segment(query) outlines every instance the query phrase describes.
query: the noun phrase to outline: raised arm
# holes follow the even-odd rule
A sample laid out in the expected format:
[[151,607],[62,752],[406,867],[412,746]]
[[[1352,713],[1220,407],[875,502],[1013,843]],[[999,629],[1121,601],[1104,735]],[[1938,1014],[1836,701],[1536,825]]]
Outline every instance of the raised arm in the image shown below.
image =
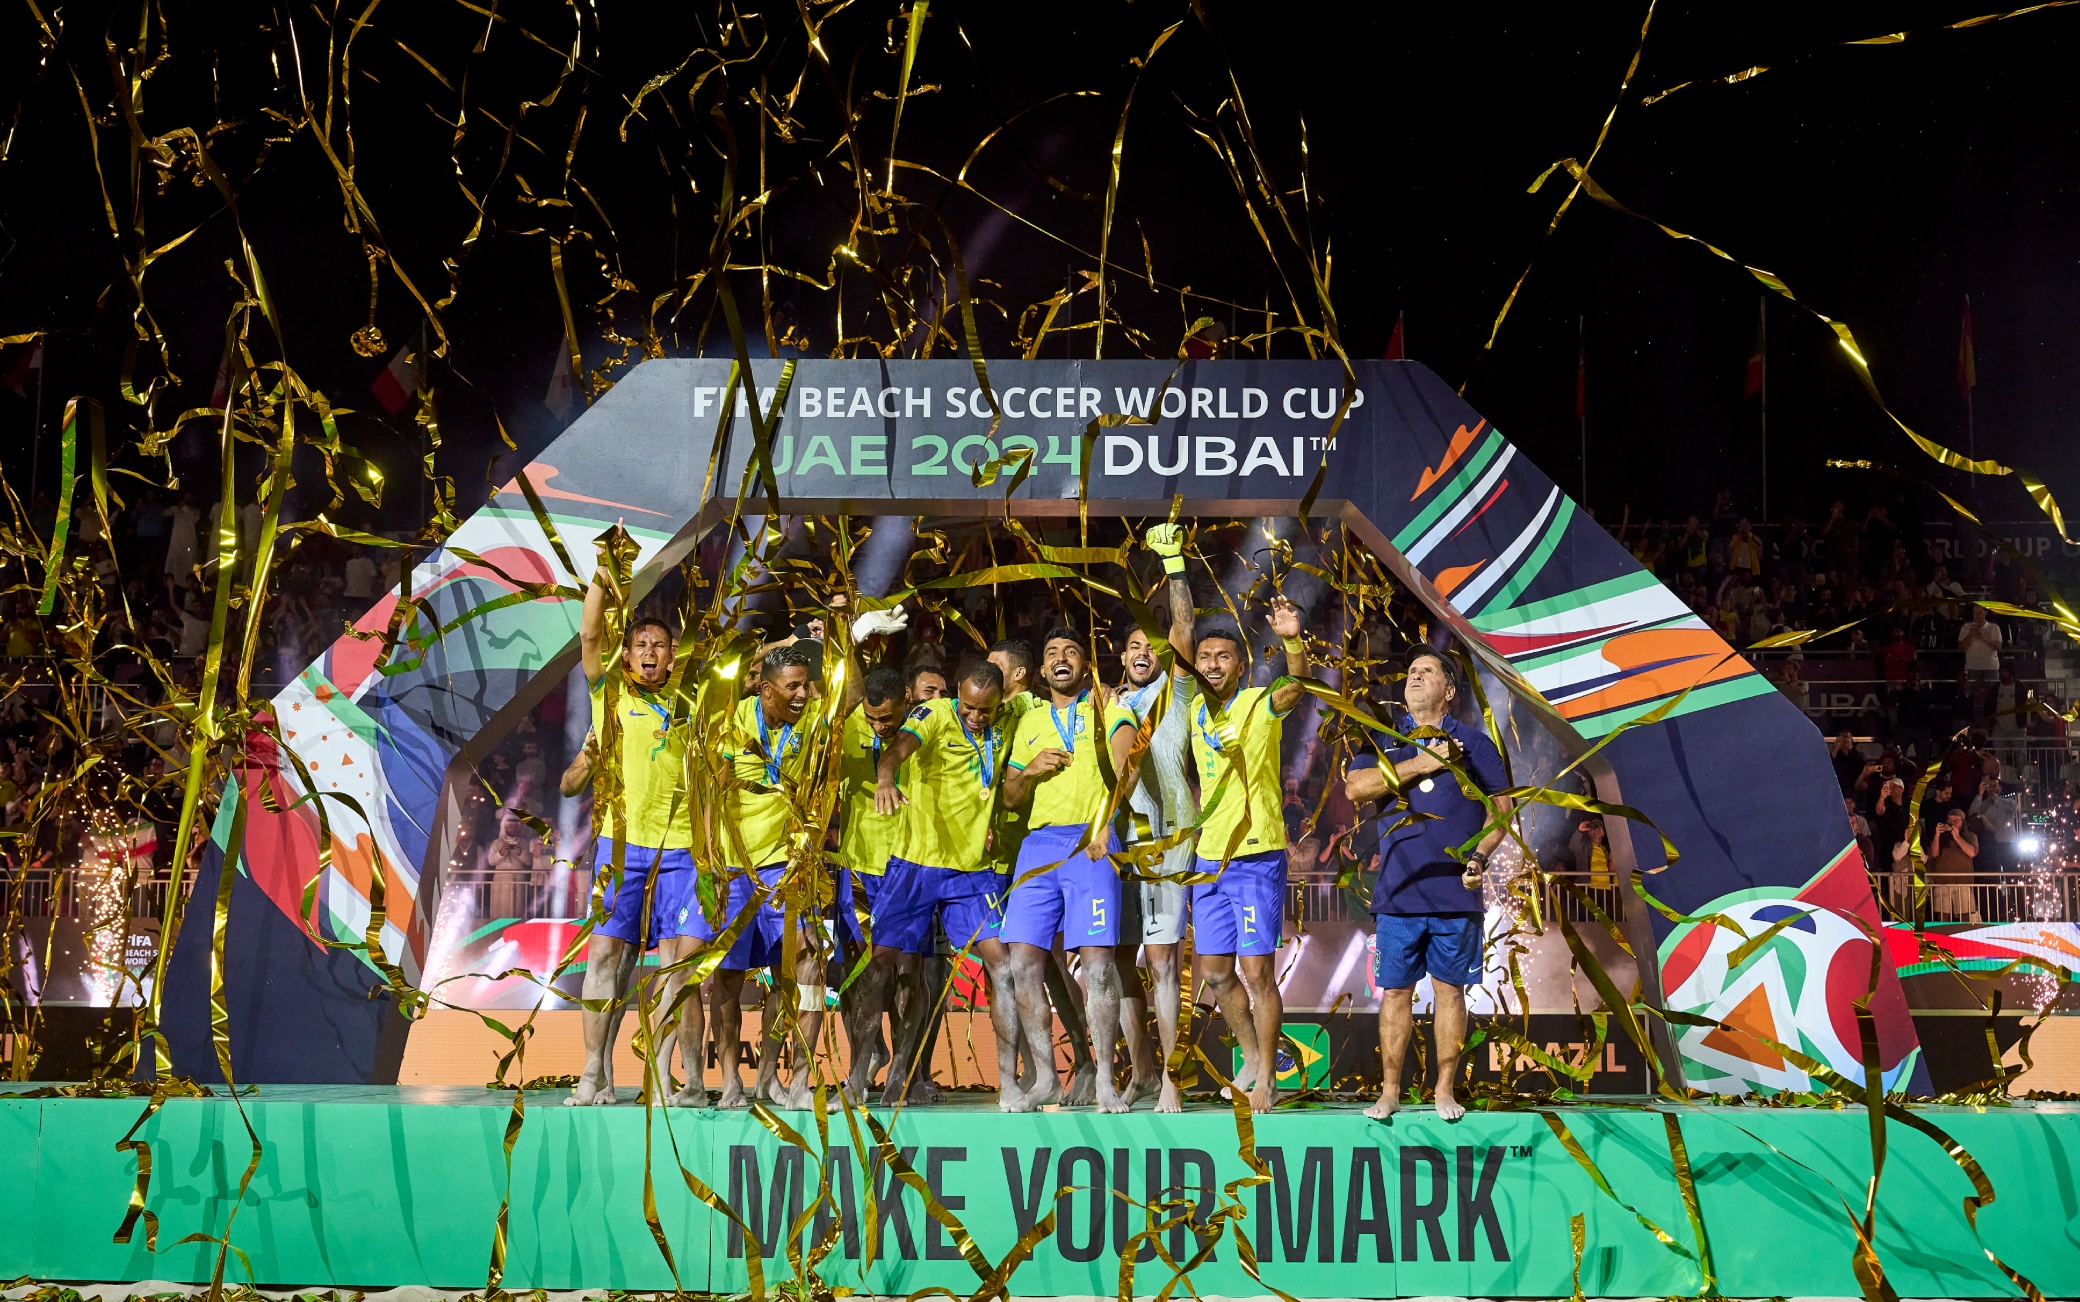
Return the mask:
[[[598,683],[604,675],[606,607],[612,593],[613,579],[605,560],[605,553],[603,549],[601,559],[588,586],[582,608],[580,628],[581,663],[589,686]],[[603,537],[609,539],[622,528],[618,521],[614,531]]]
[[564,771],[559,784],[559,792],[566,799],[574,798],[581,794],[590,782],[598,757],[598,744],[596,735],[588,732],[584,745]]
[[1273,688],[1269,699],[1273,710],[1280,714],[1287,713],[1298,704],[1305,690],[1295,680],[1307,675],[1308,662],[1298,607],[1281,595],[1272,598],[1269,622],[1271,629],[1282,639],[1287,661],[1286,680]]
[[1182,551],[1184,536],[1183,526],[1167,523],[1151,527],[1145,538],[1146,545],[1162,559],[1166,577],[1165,591],[1170,615],[1168,638],[1178,664],[1190,664],[1194,655],[1195,612]]

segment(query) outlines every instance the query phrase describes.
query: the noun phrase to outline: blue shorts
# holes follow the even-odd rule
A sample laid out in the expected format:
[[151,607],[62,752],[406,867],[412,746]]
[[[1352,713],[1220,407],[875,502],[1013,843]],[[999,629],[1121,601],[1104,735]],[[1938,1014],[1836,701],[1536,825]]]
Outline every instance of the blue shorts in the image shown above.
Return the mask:
[[[1084,851],[1075,848],[1087,825],[1049,825],[1029,830],[1021,845],[1002,925],[1002,939],[1050,950],[1058,932],[1067,946],[1114,946],[1119,938],[1120,879],[1116,865],[1110,859],[1091,860]],[[1115,852],[1120,848],[1117,837],[1108,833],[1108,847]],[[1032,872],[1049,864],[1058,865],[1043,872]]]
[[[660,850],[625,843],[622,851],[623,865],[620,887],[617,891],[612,880],[614,841],[603,838],[594,841],[594,876],[603,884],[609,917],[593,933],[654,949],[661,940],[683,936],[710,937],[697,895],[698,874],[690,849]],[[654,862],[657,868],[646,928],[644,914],[645,886]]]
[[1425,973],[1435,981],[1457,986],[1479,985],[1483,976],[1483,914],[1474,913],[1447,913],[1439,914],[1381,914],[1376,916],[1376,980],[1382,990],[1413,988]]
[[[746,925],[720,966],[721,970],[738,971],[769,967],[782,960],[786,927],[785,904],[776,894],[769,894]],[[753,876],[733,869],[738,875],[731,880],[726,907],[726,917],[733,922],[750,903],[754,893]],[[763,866],[756,871],[756,883],[769,889],[777,885],[788,868],[784,861]]]
[[875,901],[872,918],[875,946],[921,955],[937,952],[931,926],[935,913],[939,915],[951,944],[958,950],[978,940],[998,938],[1002,923],[1004,901],[1011,879],[1010,875],[986,870],[964,871],[922,865],[892,857]]
[[863,904],[870,920],[884,880],[883,874],[863,872],[850,866],[838,865],[836,869],[836,918],[838,935],[854,943],[861,943],[866,940],[860,924],[859,907]]
[[1192,918],[1195,952],[1213,955],[1271,955],[1281,943],[1287,876],[1286,852],[1282,850],[1231,859],[1223,871],[1216,860],[1196,858],[1193,871],[1208,874],[1219,872],[1218,880],[1191,886]]

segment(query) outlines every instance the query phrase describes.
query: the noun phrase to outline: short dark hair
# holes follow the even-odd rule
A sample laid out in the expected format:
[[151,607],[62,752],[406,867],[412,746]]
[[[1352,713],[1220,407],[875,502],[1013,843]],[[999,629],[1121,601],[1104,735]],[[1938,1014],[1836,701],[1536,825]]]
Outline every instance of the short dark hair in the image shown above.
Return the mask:
[[1425,645],[1417,648],[1408,655],[1404,668],[1404,673],[1413,666],[1416,661],[1423,658],[1430,658],[1437,662],[1448,684],[1456,688],[1459,677],[1457,667],[1451,657],[1442,650]]
[[904,694],[908,685],[901,671],[892,666],[880,666],[868,672],[863,679],[863,690],[866,703],[877,706]]
[[667,642],[676,645],[677,639],[677,632],[664,618],[651,615],[638,615],[632,619],[625,631],[624,645],[632,646],[635,634],[644,627],[656,627],[663,633]]
[[1064,625],[1054,627],[1047,632],[1041,643],[1043,649],[1048,645],[1057,640],[1065,640],[1075,643],[1081,648],[1084,644],[1083,636],[1075,629]]
[[798,643],[772,649],[764,655],[761,665],[761,677],[767,680],[776,680],[785,669],[792,667],[802,667],[812,679],[820,677],[818,659]]
[[999,668],[987,658],[974,663],[963,676],[963,681],[974,683],[982,687],[1001,691],[1005,685],[1003,674]]
[[1035,666],[1035,656],[1032,646],[1023,639],[1013,638],[1005,638],[988,647],[988,654],[1003,653],[1014,668],[1021,668],[1030,673]]
[[948,679],[948,672],[940,666],[928,663],[919,663],[909,667],[904,682],[904,687],[914,687],[918,679],[925,674],[932,674],[940,677],[943,681]]
[[1195,648],[1211,641],[1225,640],[1234,644],[1238,654],[1242,654],[1245,647],[1244,641],[1238,631],[1225,627],[1217,627],[1198,633],[1195,638]]

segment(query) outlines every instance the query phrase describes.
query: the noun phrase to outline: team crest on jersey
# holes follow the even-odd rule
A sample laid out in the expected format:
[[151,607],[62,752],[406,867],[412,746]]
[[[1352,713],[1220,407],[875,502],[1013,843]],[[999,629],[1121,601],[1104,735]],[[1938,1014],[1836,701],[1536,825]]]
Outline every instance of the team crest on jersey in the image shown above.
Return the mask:
[[928,706],[920,704],[910,712],[909,718],[916,721],[922,721],[928,718],[930,713]]

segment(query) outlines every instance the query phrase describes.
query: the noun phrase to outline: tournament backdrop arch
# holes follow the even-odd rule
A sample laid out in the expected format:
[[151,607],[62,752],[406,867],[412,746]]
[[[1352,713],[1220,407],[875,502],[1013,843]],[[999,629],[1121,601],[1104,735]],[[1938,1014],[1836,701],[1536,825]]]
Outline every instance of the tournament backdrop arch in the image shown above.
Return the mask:
[[[1642,809],[1678,846],[1681,862],[1649,879],[1658,898],[1687,915],[1722,910],[1759,924],[1807,913],[1729,973],[1730,932],[1672,924],[1635,902],[1626,923],[1643,954],[1644,994],[1801,1048],[1855,1081],[1863,1078],[1853,1000],[1865,991],[1878,914],[1817,728],[1439,378],[1415,362],[1365,362],[1314,513],[1340,517],[1574,752],[1687,688],[1668,719],[1621,733],[1593,760],[1600,797]],[[328,935],[358,940],[368,922],[371,856],[391,865],[384,949],[417,981],[441,896],[443,780],[456,757],[486,745],[568,674],[575,655],[577,602],[531,600],[479,615],[399,673],[375,672],[379,641],[343,637],[275,698],[285,737],[324,791],[356,796],[373,825],[331,803],[332,854],[313,919]],[[1090,512],[1160,517],[1182,493],[1187,514],[1291,517],[1312,478],[1344,381],[1337,362],[992,362],[989,379],[1006,412],[998,444],[1035,448],[1034,473],[1011,499],[1016,514],[1075,513],[1078,439],[1096,414],[1141,409],[1171,380],[1155,424],[1104,430],[1089,475]],[[772,447],[783,513],[976,514],[1001,509],[1002,488],[973,489],[965,467],[995,453],[973,368],[966,361],[802,360]],[[244,853],[233,889],[225,983],[235,1069],[247,1081],[393,1080],[406,1027],[371,993],[378,975],[355,954],[317,947],[295,923],[305,884],[318,869],[318,823],[308,806],[277,814],[250,799]],[[591,539],[622,517],[642,548],[638,570],[652,578],[725,514],[753,441],[743,411],[721,421],[729,361],[672,359],[641,363],[540,454],[529,474],[576,563],[589,564]],[[199,889],[169,967],[165,1023],[179,1071],[209,1079],[217,1072],[208,1034],[210,889]],[[1686,1081],[1697,1088],[1808,1087],[1807,1077],[1750,1035],[1674,1026],[1673,1051]],[[515,484],[464,522],[451,540],[523,580],[569,582]],[[415,569],[411,588],[445,621],[510,589],[495,573],[440,550]],[[1891,963],[1881,961],[1876,1016],[1888,1087],[1919,1060],[1915,1036]],[[1662,865],[1655,837],[1614,835],[1620,867]],[[288,806],[298,788],[280,758],[245,773],[247,795],[265,779]],[[225,800],[200,881],[216,883],[235,801]],[[387,627],[394,592],[357,622],[367,632]],[[768,404],[782,363],[757,362],[753,373]],[[726,424],[724,457],[703,502],[717,429]]]

